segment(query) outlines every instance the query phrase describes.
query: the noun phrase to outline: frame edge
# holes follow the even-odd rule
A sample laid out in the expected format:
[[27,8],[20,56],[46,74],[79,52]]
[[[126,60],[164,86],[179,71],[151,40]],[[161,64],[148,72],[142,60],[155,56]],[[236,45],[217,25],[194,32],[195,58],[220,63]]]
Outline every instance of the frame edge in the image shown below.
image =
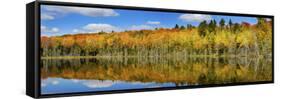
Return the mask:
[[39,97],[38,90],[38,86],[37,75],[38,70],[36,68],[37,64],[36,63],[36,52],[35,54],[36,48],[36,43],[35,45],[36,36],[35,36],[37,28],[36,25],[36,19],[37,21],[36,14],[36,5],[38,4],[37,1],[34,1],[27,4],[26,5],[26,95],[31,97],[35,98]]

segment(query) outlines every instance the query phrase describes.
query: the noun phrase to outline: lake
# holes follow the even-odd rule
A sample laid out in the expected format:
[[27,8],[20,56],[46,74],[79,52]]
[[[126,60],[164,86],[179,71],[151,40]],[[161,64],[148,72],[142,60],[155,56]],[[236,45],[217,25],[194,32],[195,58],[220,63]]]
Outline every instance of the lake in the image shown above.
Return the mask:
[[163,87],[192,86],[210,84],[216,84],[239,83],[247,82],[268,81],[272,81],[272,60],[263,58],[235,57],[229,57],[231,58],[223,57],[220,58],[216,57],[101,57],[97,58],[80,58],[72,59],[68,58],[64,59],[41,59],[41,94],[73,93],[74,92],[104,91],[131,89],[154,88]]

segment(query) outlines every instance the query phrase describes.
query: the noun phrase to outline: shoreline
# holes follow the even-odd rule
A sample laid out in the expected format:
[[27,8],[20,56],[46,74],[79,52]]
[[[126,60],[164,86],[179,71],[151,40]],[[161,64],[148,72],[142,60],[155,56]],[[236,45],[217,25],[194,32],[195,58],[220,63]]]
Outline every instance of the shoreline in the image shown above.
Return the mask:
[[245,57],[254,58],[264,58],[266,57],[262,55],[258,56],[248,56],[232,55],[219,55],[221,56],[215,55],[194,55],[182,56],[178,56],[175,55],[171,56],[55,56],[41,57],[41,59],[83,59],[98,58],[160,58],[158,57],[165,58],[172,58],[176,57],[183,58],[192,58],[190,57],[195,58],[241,58]]

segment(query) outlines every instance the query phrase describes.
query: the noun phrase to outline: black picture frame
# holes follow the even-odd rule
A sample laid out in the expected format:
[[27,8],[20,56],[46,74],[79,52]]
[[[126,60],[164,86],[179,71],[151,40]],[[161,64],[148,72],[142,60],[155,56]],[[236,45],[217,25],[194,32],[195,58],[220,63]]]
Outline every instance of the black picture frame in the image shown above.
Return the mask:
[[[272,15],[245,14],[239,13],[217,12],[202,11],[186,10],[173,9],[155,8],[136,7],[130,6],[122,6],[106,5],[96,4],[74,3],[66,2],[44,1],[34,1],[26,5],[26,41],[27,45],[26,50],[26,94],[34,98],[38,98],[61,97],[69,96],[90,95],[104,94],[121,93],[135,92],[152,91],[169,90],[180,89],[186,89],[199,88],[214,87],[233,86],[240,85],[244,85],[263,84],[274,83],[274,16]],[[40,5],[56,5],[65,6],[88,7],[102,8],[121,9],[141,10],[152,11],[174,12],[183,13],[191,13],[202,14],[221,15],[236,16],[255,17],[259,17],[268,18],[272,19],[272,81],[249,82],[242,83],[220,84],[201,85],[193,86],[170,87],[154,88],[135,89],[107,91],[91,92],[66,93],[62,94],[54,94],[42,95],[40,91],[41,86],[40,73],[40,37]]]

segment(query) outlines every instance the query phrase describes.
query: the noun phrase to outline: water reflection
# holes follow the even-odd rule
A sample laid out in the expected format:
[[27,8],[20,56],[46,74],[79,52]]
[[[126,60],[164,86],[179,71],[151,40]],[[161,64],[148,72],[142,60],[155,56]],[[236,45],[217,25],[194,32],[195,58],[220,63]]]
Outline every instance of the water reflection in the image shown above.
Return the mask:
[[48,94],[63,93],[78,92],[97,91],[118,90],[116,89],[130,89],[147,88],[166,87],[176,86],[172,83],[161,83],[151,82],[147,83],[137,82],[116,81],[108,80],[90,80],[72,79],[54,78],[49,78],[42,80],[41,86],[43,94]]
[[78,59],[44,59],[41,63],[41,80],[42,78],[41,88],[42,94],[63,93],[77,92],[100,91],[130,89],[148,88],[155,87],[188,86],[206,84],[220,84],[240,82],[272,81],[272,63],[271,59],[242,57],[238,58],[201,58],[181,57],[177,58],[173,57],[136,57],[132,58],[116,57],[104,57],[102,58]]

